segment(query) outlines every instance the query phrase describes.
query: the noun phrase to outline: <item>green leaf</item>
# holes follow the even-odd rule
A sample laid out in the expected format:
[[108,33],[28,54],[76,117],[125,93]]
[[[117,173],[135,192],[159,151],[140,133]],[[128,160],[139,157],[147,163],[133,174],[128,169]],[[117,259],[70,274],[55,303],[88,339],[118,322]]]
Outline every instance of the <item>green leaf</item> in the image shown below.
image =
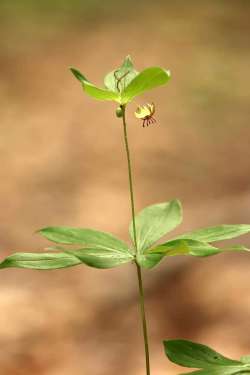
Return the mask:
[[69,244],[76,244],[83,245],[87,247],[91,247],[109,249],[115,249],[127,252],[129,247],[122,241],[109,233],[98,231],[92,229],[86,228],[58,227],[45,227],[37,232],[49,240],[56,243]]
[[[250,373],[250,369],[245,369],[241,367],[243,366],[238,366],[236,367],[224,367],[212,368],[194,371],[186,373],[185,371],[185,374],[192,375],[249,375]],[[183,373],[180,375],[184,375],[184,373]]]
[[214,255],[220,253],[222,250],[212,246],[212,245],[203,242],[186,239],[188,240],[173,240],[159,245],[153,248],[145,250],[144,253],[137,256],[137,260],[138,264],[145,268],[151,269],[158,264],[163,258],[167,256],[190,255],[201,257],[205,257]]
[[250,251],[250,249],[247,247],[243,245],[230,245],[232,246],[220,248],[221,251]]
[[[142,252],[148,248],[157,241],[163,236],[167,233],[172,230],[181,223],[182,219],[182,214],[181,205],[178,200],[174,200],[164,203],[156,204],[149,206],[144,209],[137,215],[135,219],[138,251]],[[132,240],[134,239],[133,224],[131,221],[129,230]]]
[[166,84],[170,78],[170,72],[159,67],[151,67],[144,70],[137,75],[130,83],[125,89],[122,93],[121,98],[121,104],[125,104],[131,101],[135,97],[142,94],[147,91],[162,85]]
[[69,68],[72,73],[75,77],[77,79],[82,83],[86,81],[88,82],[87,78],[78,70],[72,67]]
[[[81,262],[93,267],[100,268],[111,268],[134,260],[134,256],[131,252],[126,244],[122,241],[110,234],[109,233],[97,231],[92,229],[64,227],[48,227],[40,230],[39,233],[49,240],[56,243],[71,245],[83,245],[84,249],[79,249],[75,250],[71,249],[65,249],[60,246],[59,250],[73,255],[78,258]],[[53,251],[56,248],[52,248]]]
[[250,251],[249,249],[244,246],[238,245],[222,248],[214,247],[208,243],[195,240],[187,239],[177,239],[168,241],[153,248],[149,249],[145,251],[141,260],[141,265],[147,268],[151,268],[160,262],[163,257],[167,256],[190,255],[200,257],[205,257],[215,255],[227,251]]
[[23,253],[19,252],[21,253],[16,253],[9,256],[3,260],[0,264],[0,268],[16,267],[17,268],[25,268],[41,270],[49,270],[74,266],[79,264],[82,262],[72,254],[64,253]]
[[82,249],[69,251],[82,262],[89,266],[103,269],[107,268],[111,268],[130,262],[134,260],[134,256],[128,251],[118,250],[112,249],[90,248],[86,248]]
[[229,375],[244,374],[250,372],[250,367],[242,362],[240,361],[232,360],[224,356],[205,345],[195,343],[190,341],[184,340],[168,340],[164,341],[164,345],[166,356],[173,362],[179,365],[191,368],[197,368],[202,369],[188,374],[216,375]]
[[181,239],[177,240],[171,240],[159,245],[152,249],[147,250],[144,255],[154,253],[163,254],[166,256],[187,255],[190,255],[202,257],[214,255],[220,253],[222,250],[207,243],[199,241],[187,239]]
[[138,73],[134,68],[132,61],[130,57],[131,56],[127,56],[124,61],[122,65],[119,68],[112,71],[105,76],[104,81],[105,87],[110,90],[116,92],[122,92],[135,77]]
[[0,264],[0,268],[16,267],[17,268],[26,268],[46,270],[69,267],[83,263],[89,266],[97,268],[112,268],[134,260],[134,256],[128,251],[112,249],[94,248],[87,248],[75,250],[67,250],[60,247],[60,251],[64,250],[63,252],[57,253],[16,253],[4,259]]
[[112,100],[117,102],[122,105],[128,103],[135,97],[149,90],[165,84],[170,78],[170,72],[159,67],[151,67],[146,69],[139,73],[135,70],[132,62],[130,56],[127,56],[122,64],[118,69],[114,70],[106,75],[104,80],[105,88],[99,88],[94,85],[78,70],[72,67],[70,69],[73,74],[81,83],[85,92],[92,97],[98,100]]
[[240,358],[241,362],[246,363],[244,364],[249,364],[250,366],[250,355],[246,355],[244,356],[243,356]]
[[120,102],[120,98],[119,94],[110,90],[99,88],[94,85],[90,82],[89,82],[85,76],[83,76],[81,72],[74,68],[70,68],[70,69],[73,74],[81,83],[84,91],[90,96],[98,100],[108,100]]
[[187,239],[191,239],[206,242],[211,242],[223,240],[230,239],[240,236],[249,232],[250,232],[250,225],[244,224],[241,224],[237,225],[223,225],[205,228],[199,229],[192,232],[186,233],[175,238],[178,239],[183,238]]
[[152,253],[142,254],[138,253],[136,257],[137,263],[142,267],[148,269],[150,269],[157,265],[164,257],[166,255],[162,253]]

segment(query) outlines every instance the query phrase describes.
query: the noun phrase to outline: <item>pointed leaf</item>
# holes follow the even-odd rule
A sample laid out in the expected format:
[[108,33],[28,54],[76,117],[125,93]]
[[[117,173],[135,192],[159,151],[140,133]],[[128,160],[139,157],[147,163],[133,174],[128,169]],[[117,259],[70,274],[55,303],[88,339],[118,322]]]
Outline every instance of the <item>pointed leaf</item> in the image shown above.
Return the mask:
[[71,71],[76,78],[80,81],[85,92],[90,96],[98,100],[108,100],[115,101],[119,102],[120,97],[118,93],[106,89],[100,88],[97,87],[87,80],[87,78],[83,76],[81,72],[74,68],[70,68]]
[[[149,206],[144,209],[137,215],[135,219],[136,225],[136,230],[138,250],[141,252],[148,248],[157,241],[163,236],[167,233],[172,230],[181,223],[182,218],[181,203],[177,200],[173,200],[165,203],[156,204]],[[132,240],[134,239],[133,228],[133,223],[131,223],[129,229]]]
[[127,252],[129,247],[125,243],[109,233],[98,231],[92,229],[86,228],[58,227],[48,227],[42,229],[38,231],[44,237],[53,242],[65,244],[76,244],[83,245],[89,247],[95,247],[109,249],[116,249]]
[[240,361],[232,360],[224,356],[205,345],[195,343],[190,341],[184,340],[168,340],[164,342],[165,352],[170,361],[182,366],[194,368],[208,369],[211,368],[231,366],[234,367],[243,365]]
[[[165,243],[159,245],[153,248],[146,250],[143,255],[143,262],[142,266],[147,268],[151,268],[157,264],[164,256],[168,256],[189,255],[200,257],[205,257],[215,255],[227,251],[250,251],[249,249],[244,246],[238,245],[222,248],[214,247],[208,243],[194,240],[187,239],[171,240]],[[158,258],[156,257],[158,253]],[[160,254],[162,255],[160,258]]]
[[164,257],[166,255],[163,253],[143,253],[141,254],[139,253],[136,258],[137,259],[137,263],[142,267],[148,269],[150,269],[157,265]]
[[231,245],[231,246],[220,248],[221,251],[250,251],[250,249],[247,247],[243,245]]
[[105,87],[110,90],[116,92],[120,92],[124,90],[128,85],[135,77],[138,73],[134,68],[132,61],[130,57],[131,56],[127,56],[124,61],[122,65],[117,69],[114,70],[106,75],[104,81]]
[[250,225],[244,224],[241,224],[237,225],[223,225],[205,228],[200,229],[187,233],[184,234],[180,236],[176,237],[176,239],[184,238],[187,239],[187,238],[200,241],[207,242],[221,241],[222,240],[231,239],[240,236],[249,232],[250,232]]
[[165,256],[188,255],[198,256],[202,257],[214,255],[220,253],[222,250],[207,243],[199,241],[187,239],[181,239],[177,240],[171,240],[165,243],[159,245],[152,249],[146,250],[145,255],[149,255],[153,253],[164,254]]
[[69,68],[72,73],[75,77],[77,79],[82,83],[84,83],[86,81],[88,82],[87,78],[78,70],[72,67]]
[[188,367],[197,368],[201,369],[196,371],[187,372],[184,374],[195,375],[240,375],[245,375],[250,373],[250,366],[242,361],[238,361],[232,360],[223,356],[219,353],[208,347],[207,346],[195,343],[185,340],[168,340],[164,342],[165,352],[168,358],[173,362],[179,365]]
[[128,251],[124,251],[112,249],[90,248],[81,249],[70,251],[70,254],[72,254],[76,257],[82,262],[89,266],[103,269],[107,268],[111,268],[133,261],[134,259],[133,255]]
[[66,253],[24,253],[16,253],[9,256],[3,260],[0,264],[0,268],[6,268],[10,267],[23,268],[46,270],[50,270],[54,269],[63,268],[74,266],[79,264],[82,262],[78,258],[73,255]]
[[151,67],[144,70],[137,75],[130,83],[125,89],[122,93],[121,98],[121,104],[125,104],[132,100],[135,97],[142,94],[147,91],[162,85],[166,84],[170,78],[170,72],[159,67]]
[[46,270],[69,267],[83,263],[89,266],[97,268],[112,268],[134,260],[134,256],[128,251],[111,249],[93,248],[87,248],[75,250],[70,250],[59,248],[64,252],[56,253],[15,253],[4,259],[0,264],[0,268],[6,268],[11,267],[37,269]]

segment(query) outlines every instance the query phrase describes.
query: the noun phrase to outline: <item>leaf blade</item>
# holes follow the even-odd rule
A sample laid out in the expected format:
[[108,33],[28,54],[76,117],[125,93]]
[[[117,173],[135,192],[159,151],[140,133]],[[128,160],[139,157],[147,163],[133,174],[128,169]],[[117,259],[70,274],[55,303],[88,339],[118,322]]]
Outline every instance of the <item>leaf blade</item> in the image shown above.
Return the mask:
[[[112,91],[117,92],[123,91],[136,76],[139,73],[135,70],[130,56],[128,55],[124,60],[122,64],[119,68],[112,71],[105,76],[104,80],[104,84],[106,88]],[[117,81],[117,79],[120,80],[120,85]]]
[[145,69],[136,76],[125,89],[122,93],[121,98],[121,104],[125,104],[131,101],[135,97],[142,94],[147,91],[155,88],[165,84],[169,81],[170,77],[170,72],[159,67],[151,67]]
[[120,102],[119,98],[120,98],[119,94],[113,91],[105,89],[106,88],[100,88],[94,85],[78,70],[72,67],[70,69],[73,74],[81,83],[84,91],[90,96],[98,100],[102,100],[115,101]]
[[199,229],[176,237],[176,239],[184,238],[188,239],[192,239],[205,242],[214,242],[229,239],[235,238],[250,232],[250,225],[246,224],[239,224],[237,225],[225,225],[215,226],[204,228]]
[[134,259],[133,255],[129,252],[125,253],[121,251],[117,250],[94,248],[86,248],[70,251],[70,252],[82,262],[87,265],[91,267],[102,269],[113,268],[133,261]]
[[250,373],[250,369],[243,369],[242,366],[239,366],[235,367],[227,367],[213,368],[205,369],[189,372],[182,373],[181,375],[249,375]]
[[250,251],[250,249],[244,246],[238,245],[230,246],[223,248],[215,247],[208,243],[195,240],[187,239],[180,239],[170,240],[153,248],[146,250],[141,258],[139,262],[143,267],[147,268],[151,268],[158,264],[164,257],[172,256],[189,255],[199,257],[206,257],[215,255],[219,254],[223,252],[242,251]]
[[[169,202],[156,204],[149,206],[145,208],[136,215],[135,220],[137,240],[138,249],[142,252],[148,248],[154,243],[167,233],[172,230],[181,223],[182,219],[182,212],[181,203],[176,199]],[[131,221],[129,229],[130,234],[132,241],[134,238],[133,224]]]
[[224,356],[205,345],[195,343],[191,341],[185,340],[164,340],[164,347],[166,356],[173,362],[179,365],[187,367],[194,368],[207,369],[220,366],[225,367],[227,366],[236,367],[243,365],[240,361],[232,360]]
[[81,264],[83,263],[89,266],[102,269],[111,268],[130,262],[134,260],[134,256],[128,251],[126,253],[123,251],[113,249],[93,248],[88,248],[73,250],[68,250],[62,247],[58,253],[23,253],[21,252],[15,253],[5,258],[0,264],[0,269],[13,267],[16,268],[25,268],[41,270],[50,270],[69,267]]
[[147,251],[147,254],[157,253],[161,253],[165,256],[190,255],[201,257],[204,257],[219,254],[222,250],[207,243],[195,240],[186,239],[182,238],[184,239],[179,239],[171,240],[159,245],[154,248]]
[[82,262],[72,254],[72,255],[65,253],[23,253],[15,253],[5,258],[0,264],[0,269],[13,267],[14,268],[25,268],[41,270],[49,270],[69,267],[78,265]]
[[241,362],[246,363],[244,364],[249,364],[250,366],[250,355],[245,355],[240,358]]
[[136,258],[137,259],[137,263],[142,267],[148,269],[150,269],[154,267],[159,263],[160,263],[163,258],[164,258],[165,254],[157,253],[149,253],[145,254],[145,253],[143,254],[138,254]]
[[119,249],[125,251],[129,251],[127,244],[113,235],[109,233],[88,228],[78,228],[62,226],[60,227],[44,227],[37,232],[47,239],[51,241],[56,243],[69,244],[77,244],[87,246],[91,246],[103,248]]

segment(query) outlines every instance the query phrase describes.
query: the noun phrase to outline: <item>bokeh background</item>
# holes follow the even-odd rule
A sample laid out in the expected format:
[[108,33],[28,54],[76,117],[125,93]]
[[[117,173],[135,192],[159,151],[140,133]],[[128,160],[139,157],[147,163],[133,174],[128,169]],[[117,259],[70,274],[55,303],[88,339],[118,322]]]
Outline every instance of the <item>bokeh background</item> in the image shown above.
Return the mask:
[[[226,223],[250,223],[250,184],[249,161],[250,113],[249,109],[250,91],[249,66],[250,2],[246,0],[137,1],[61,0],[1,0],[0,5],[0,76],[1,127],[0,146],[1,162],[0,206],[1,226],[0,249],[2,258],[15,251],[43,250],[49,244],[34,233],[39,228],[49,225],[83,226],[109,231],[128,241],[127,228],[130,216],[126,162],[120,121],[114,116],[115,104],[93,101],[82,92],[78,83],[67,69],[72,65],[78,68],[92,80],[100,84],[105,73],[117,67],[126,55],[131,54],[138,70],[154,64],[172,70],[172,79],[168,86],[149,93],[129,107],[129,131],[136,188],[136,208],[178,197],[184,205],[184,222],[174,233],[205,226]],[[83,375],[145,374],[135,270],[129,265],[116,269],[101,271],[83,266],[58,271],[4,270],[0,272],[0,375]],[[162,339],[185,338],[205,343],[229,356],[237,357],[250,352],[250,285],[249,280],[250,254],[227,254],[205,259],[177,257],[164,261],[158,268],[144,273],[146,291],[153,375],[178,374],[181,369],[168,362],[163,353]],[[155,101],[157,124],[144,129],[133,115],[136,105]],[[240,242],[250,245],[250,236],[245,236]]]

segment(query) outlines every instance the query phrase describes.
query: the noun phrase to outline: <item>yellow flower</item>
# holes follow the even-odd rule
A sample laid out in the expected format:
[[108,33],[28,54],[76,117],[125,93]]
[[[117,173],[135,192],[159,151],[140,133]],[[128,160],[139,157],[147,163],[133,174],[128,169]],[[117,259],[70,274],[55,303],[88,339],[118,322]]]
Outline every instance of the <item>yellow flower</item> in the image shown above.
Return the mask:
[[135,112],[135,117],[142,120],[143,122],[143,127],[144,127],[146,123],[147,127],[148,125],[156,122],[156,121],[153,116],[155,112],[155,107],[154,103],[148,104],[141,106],[139,106]]

